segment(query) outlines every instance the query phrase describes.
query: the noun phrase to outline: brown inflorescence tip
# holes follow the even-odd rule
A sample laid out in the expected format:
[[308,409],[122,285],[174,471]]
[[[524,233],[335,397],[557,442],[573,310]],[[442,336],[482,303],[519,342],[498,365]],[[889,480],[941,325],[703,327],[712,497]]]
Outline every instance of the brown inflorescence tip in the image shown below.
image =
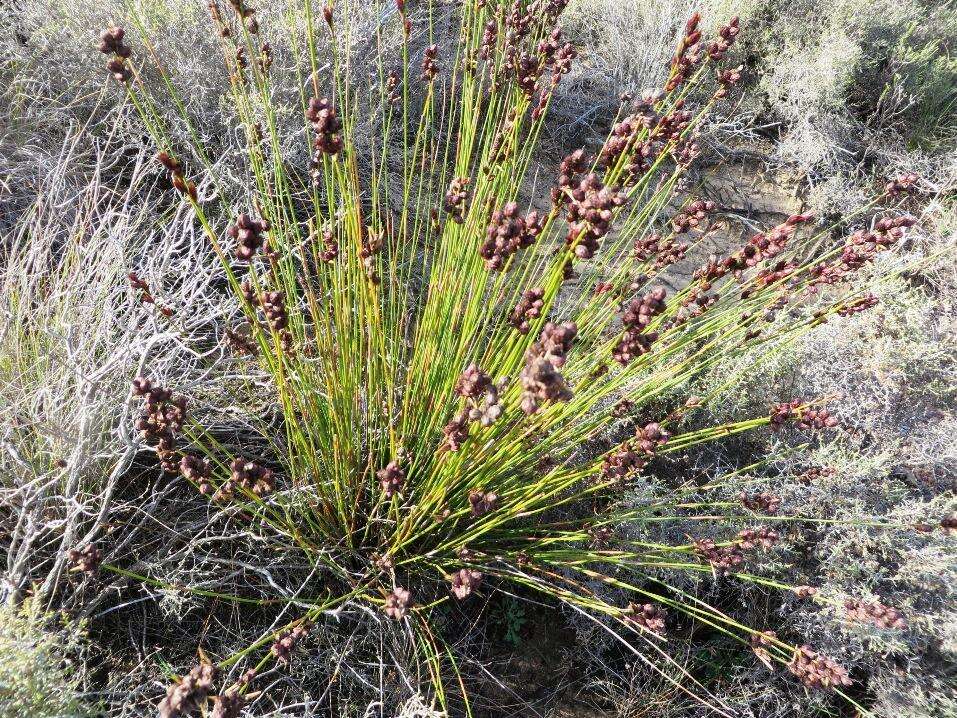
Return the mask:
[[386,498],[391,498],[402,491],[402,487],[405,479],[405,473],[397,461],[394,460],[389,462],[385,468],[378,470],[377,475],[383,492]]
[[411,595],[410,591],[397,585],[390,594],[385,598],[384,612],[391,618],[398,620],[404,618],[411,603]]
[[107,62],[107,68],[116,80],[121,83],[127,83],[132,77],[132,72],[127,61],[131,54],[130,48],[124,44],[125,31],[123,27],[113,26],[102,32],[99,47],[100,52],[114,56]]
[[167,689],[166,695],[159,705],[158,710],[159,718],[176,718],[197,708],[200,704],[213,689],[213,684],[218,674],[216,667],[205,663],[194,667],[189,673]]
[[640,604],[630,603],[625,619],[627,623],[661,636],[665,635],[665,626],[667,617],[667,613],[665,609],[651,603]]
[[71,549],[68,554],[68,558],[71,565],[80,572],[91,574],[95,573],[99,568],[102,561],[102,550],[95,545],[91,543],[79,549]]
[[463,600],[477,590],[481,583],[483,578],[482,573],[476,570],[468,568],[462,568],[454,574],[451,579],[451,591],[459,600]]
[[795,649],[792,659],[788,664],[788,669],[808,688],[836,688],[844,686],[848,686],[852,683],[846,670],[833,660],[813,650],[806,644]]

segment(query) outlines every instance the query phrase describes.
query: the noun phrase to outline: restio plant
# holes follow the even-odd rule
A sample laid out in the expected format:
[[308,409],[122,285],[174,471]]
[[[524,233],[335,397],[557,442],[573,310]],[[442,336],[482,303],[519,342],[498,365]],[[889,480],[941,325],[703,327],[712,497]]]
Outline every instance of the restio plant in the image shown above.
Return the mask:
[[[223,290],[232,292],[245,320],[220,331],[238,361],[265,374],[276,412],[244,418],[258,432],[238,451],[195,418],[187,401],[146,373],[132,385],[144,408],[136,426],[167,474],[180,476],[251,535],[268,537],[310,570],[296,597],[236,591],[185,589],[246,611],[282,610],[282,623],[228,656],[207,653],[158,700],[164,718],[201,710],[219,718],[236,715],[263,690],[256,676],[296,660],[296,649],[327,613],[355,603],[402,626],[421,656],[426,701],[453,714],[472,714],[454,641],[433,618],[448,605],[503,587],[577,609],[619,636],[629,649],[665,661],[669,622],[693,620],[750,645],[766,664],[785,668],[808,687],[843,691],[851,677],[829,656],[744,625],[662,578],[661,570],[723,575],[816,599],[813,586],[789,586],[748,572],[749,555],[775,546],[780,499],[743,492],[740,504],[688,505],[681,496],[703,487],[676,488],[670,499],[637,506],[622,500],[630,485],[669,454],[757,428],[825,433],[840,429],[817,398],[799,398],[734,422],[702,428],[696,423],[720,391],[676,399],[690,380],[737,357],[778,353],[829,316],[866,310],[874,300],[854,283],[857,270],[899,241],[915,219],[889,209],[918,179],[892,180],[874,202],[836,228],[798,214],[722,256],[702,257],[688,285],[669,293],[656,280],[675,263],[692,261],[714,229],[715,204],[695,197],[693,174],[701,123],[742,77],[725,59],[740,30],[735,18],[704,38],[697,14],[687,20],[663,88],[624,99],[605,142],[556,159],[552,177],[533,170],[554,91],[579,54],[558,27],[565,0],[467,0],[454,6],[375,3],[380,23],[359,38],[350,2],[319,6],[309,0],[290,11],[306,23],[305,41],[281,62],[261,33],[264,20],[243,0],[211,1],[211,27],[220,37],[233,111],[246,139],[247,197],[230,198],[182,99],[147,34],[113,26],[101,35],[108,71],[137,110],[156,148],[157,162],[221,259]],[[721,541],[691,536],[674,545],[647,543],[621,528],[685,518],[689,508],[739,518],[743,529]],[[76,547],[71,556],[76,572],[109,571],[160,588],[164,582],[134,566],[110,562],[110,538]],[[855,604],[854,617],[904,631],[905,619],[887,606]],[[272,76],[297,72],[300,95],[291,109],[275,97]],[[299,148],[292,151],[277,129],[289,110],[303,119]],[[196,143],[177,147],[168,126],[171,110]],[[707,689],[687,675],[680,688],[708,704]],[[151,288],[133,272],[131,286],[152,301]],[[728,384],[760,367],[749,362],[727,376]],[[632,598],[614,603],[597,584]],[[362,65],[353,56],[359,39],[367,52]],[[310,154],[308,170],[289,153]]]

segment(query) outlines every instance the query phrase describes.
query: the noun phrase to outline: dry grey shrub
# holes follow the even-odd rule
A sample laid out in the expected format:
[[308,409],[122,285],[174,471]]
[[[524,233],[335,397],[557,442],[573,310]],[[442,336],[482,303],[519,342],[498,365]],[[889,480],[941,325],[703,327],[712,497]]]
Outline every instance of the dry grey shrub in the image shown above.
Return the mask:
[[[729,444],[724,455],[697,457],[693,471],[717,480],[759,456],[776,457],[764,466],[733,479],[725,496],[730,502],[743,483],[751,492],[770,491],[808,521],[788,520],[780,525],[787,563],[763,562],[761,575],[776,575],[788,585],[810,584],[819,590],[813,599],[795,598],[778,606],[756,593],[742,594],[738,613],[752,625],[771,624],[813,636],[816,648],[865,676],[871,709],[879,716],[940,716],[952,714],[957,705],[945,689],[957,646],[956,540],[940,523],[957,509],[957,415],[957,356],[953,216],[936,205],[928,208],[928,233],[912,250],[926,259],[921,270],[891,279],[895,268],[877,263],[872,291],[879,303],[870,310],[822,324],[792,351],[781,353],[765,371],[725,389],[722,402],[731,414],[744,403],[756,406],[786,395],[831,397],[828,406],[846,428],[835,440],[796,450],[809,437],[785,434],[751,445]],[[760,700],[748,699],[746,688],[763,681],[762,672],[747,674],[739,664],[729,700],[748,715],[818,715],[819,701],[806,702],[785,687],[767,687]],[[858,619],[842,605],[849,599],[899,608],[908,625],[902,629],[880,628]],[[828,468],[809,481],[808,467]],[[710,385],[721,382],[724,370],[719,368]],[[708,391],[708,380],[698,389]]]
[[[0,452],[2,503],[13,511],[3,519],[9,530],[2,590],[4,598],[16,597],[35,582],[38,597],[46,598],[68,585],[65,562],[55,549],[86,545],[117,519],[117,509],[129,500],[128,475],[144,446],[127,428],[133,416],[128,380],[148,367],[159,377],[176,375],[182,387],[203,386],[203,392],[215,393],[216,382],[209,372],[223,352],[213,321],[230,315],[221,296],[213,291],[212,252],[197,240],[190,213],[176,210],[168,227],[157,229],[151,222],[159,197],[145,188],[154,185],[155,167],[141,154],[84,146],[77,138],[69,139],[58,157],[36,156],[36,201],[22,216],[0,250]],[[128,517],[120,533],[130,538],[149,517],[148,503],[138,518]],[[151,303],[126,278],[130,271],[150,287]],[[91,167],[88,177],[78,178],[75,165]],[[110,188],[119,173],[125,190]],[[116,163],[118,155],[126,161],[121,170]],[[129,543],[121,538],[118,551]]]

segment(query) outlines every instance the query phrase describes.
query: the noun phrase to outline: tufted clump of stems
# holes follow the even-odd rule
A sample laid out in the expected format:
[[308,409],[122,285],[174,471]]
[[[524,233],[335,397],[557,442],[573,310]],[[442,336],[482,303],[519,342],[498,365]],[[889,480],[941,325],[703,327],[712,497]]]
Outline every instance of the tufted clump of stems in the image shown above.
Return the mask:
[[[793,590],[748,571],[753,554],[774,550],[778,532],[752,522],[787,520],[776,497],[742,492],[742,501],[715,505],[748,528],[664,545],[637,540],[644,522],[682,521],[680,488],[666,501],[634,506],[624,491],[671,454],[733,435],[764,429],[820,433],[840,430],[817,401],[799,399],[717,427],[706,424],[711,397],[681,397],[682,389],[708,369],[740,356],[781,352],[816,325],[863,306],[856,271],[900,240],[912,219],[862,209],[855,234],[799,214],[721,256],[704,257],[686,286],[668,293],[657,279],[671,264],[692,257],[712,228],[715,206],[689,192],[701,125],[741,75],[725,58],[740,30],[736,18],[707,38],[696,15],[687,21],[662,90],[622,105],[604,144],[553,159],[553,178],[530,180],[555,93],[578,56],[559,28],[565,0],[466,0],[453,11],[452,31],[439,36],[431,2],[413,12],[404,2],[383,4],[383,22],[373,34],[373,74],[354,66],[350,3],[322,6],[302,0],[307,35],[290,70],[267,46],[252,6],[212,2],[210,18],[221,40],[235,116],[247,135],[248,195],[231,199],[203,145],[175,146],[159,108],[178,107],[188,128],[191,120],[172,83],[159,96],[142,77],[155,52],[145,34],[126,31],[121,84],[156,144],[157,157],[222,261],[222,275],[247,330],[226,329],[223,340],[266,377],[279,418],[247,417],[263,448],[257,456],[230,451],[169,388],[138,377],[137,394],[147,397],[140,422],[169,472],[176,471],[219,511],[239,515],[249,533],[271,536],[313,569],[297,597],[260,598],[237,587],[201,593],[242,608],[284,606],[282,625],[232,655],[204,655],[203,666],[172,685],[161,709],[169,716],[206,703],[223,716],[259,694],[254,676],[275,663],[280,670],[328,612],[358,603],[405,628],[428,668],[425,691],[436,704],[471,713],[458,653],[433,618],[442,606],[501,588],[539,596],[591,616],[635,651],[662,656],[668,621],[699,620],[760,651],[766,661],[816,687],[846,686],[841,669],[807,647],[738,623],[665,579],[667,569]],[[299,71],[300,152],[311,159],[301,171],[286,155],[271,76]],[[158,586],[163,581],[108,562],[98,567]],[[690,678],[680,688],[696,695],[707,691]],[[838,678],[807,678],[819,665]],[[212,685],[235,668],[243,677]],[[74,563],[88,571],[88,550]]]

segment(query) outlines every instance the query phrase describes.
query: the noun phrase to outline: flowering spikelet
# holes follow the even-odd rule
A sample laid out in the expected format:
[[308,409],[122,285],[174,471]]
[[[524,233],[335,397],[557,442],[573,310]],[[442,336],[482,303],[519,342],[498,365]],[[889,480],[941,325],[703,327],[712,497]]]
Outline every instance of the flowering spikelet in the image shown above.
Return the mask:
[[254,462],[237,457],[230,464],[230,477],[217,492],[213,499],[219,500],[230,498],[238,487],[250,492],[257,496],[262,497],[272,492],[275,488],[275,476],[273,471]]
[[744,556],[738,544],[734,543],[729,545],[719,546],[711,539],[701,539],[694,542],[695,551],[710,564],[717,573],[722,575],[734,572],[740,569],[744,561]]
[[468,196],[468,187],[470,180],[466,177],[456,177],[451,183],[445,195],[444,208],[454,222],[461,224],[464,220],[465,206]]
[[625,619],[630,624],[662,636],[665,634],[665,626],[667,615],[666,610],[654,604],[649,603],[641,604],[630,603]]
[[648,293],[639,299],[632,300],[621,317],[625,330],[619,342],[613,351],[613,358],[621,364],[626,365],[634,358],[650,351],[651,346],[658,337],[658,333],[645,331],[655,317],[662,313],[666,307],[665,303],[666,289],[659,287]]
[[131,54],[130,48],[124,42],[125,30],[121,27],[110,27],[101,34],[99,49],[103,54],[114,56],[107,62],[107,68],[115,79],[121,83],[127,83],[132,77],[132,72],[127,62]]
[[410,591],[397,585],[390,594],[385,598],[384,612],[391,618],[398,620],[404,618],[411,603],[411,595]]
[[716,208],[716,204],[711,201],[698,200],[689,204],[684,210],[673,217],[671,221],[672,227],[675,232],[679,234],[688,232],[699,227]]
[[190,712],[200,704],[212,690],[218,671],[214,666],[205,663],[195,667],[177,683],[169,687],[164,698],[159,704],[158,709],[160,718],[176,718],[181,715]]
[[880,602],[867,603],[854,599],[848,599],[844,603],[848,618],[855,621],[872,623],[879,628],[901,630],[907,628],[907,623],[900,611],[895,608],[887,606]]
[[174,397],[171,390],[155,386],[147,377],[138,377],[133,380],[133,394],[145,398],[144,414],[135,422],[135,427],[146,441],[155,445],[163,470],[169,473],[176,473],[178,469],[178,460],[175,453],[176,443],[176,434],[181,430],[186,418],[186,401],[184,397]]
[[236,222],[227,229],[227,236],[237,241],[236,252],[237,258],[243,261],[250,261],[259,249],[263,248],[265,241],[265,234],[270,228],[268,221],[261,219],[254,219],[245,212],[238,216]]
[[91,574],[97,571],[102,561],[102,550],[95,545],[91,543],[80,549],[71,549],[68,554],[68,558],[71,565],[75,570],[85,573]]
[[224,694],[213,697],[213,709],[210,714],[210,718],[240,718],[242,709],[245,705],[245,697],[233,689]]
[[794,420],[795,427],[802,430],[818,430],[837,427],[839,421],[825,410],[806,408],[800,409],[806,402],[800,399],[796,399],[791,401],[778,404],[772,407],[770,415],[770,428],[777,433],[789,420]]
[[905,174],[888,182],[885,186],[885,193],[891,197],[897,197],[904,193],[912,192],[920,179],[918,175],[914,173],[905,173]]
[[652,422],[636,430],[635,438],[637,447],[641,449],[647,455],[652,456],[656,453],[658,448],[666,443],[670,438],[670,434],[662,429],[659,423]]
[[560,164],[556,186],[552,188],[551,193],[553,204],[559,206],[565,203],[569,198],[577,176],[584,173],[587,167],[584,150],[577,149],[563,159]]
[[279,661],[285,664],[289,664],[292,653],[301,639],[305,637],[309,631],[310,625],[305,622],[289,630],[283,631],[274,641],[270,649],[271,654]]
[[600,474],[602,480],[608,480],[620,484],[643,468],[648,462],[647,456],[634,450],[630,442],[625,442],[615,451],[604,457]]
[[839,256],[829,261],[823,262],[813,268],[811,273],[814,278],[814,284],[832,285],[846,280],[855,272],[873,261],[880,252],[887,249],[903,237],[904,230],[916,224],[916,218],[907,216],[893,218],[885,217],[876,222],[872,231],[861,230],[853,233],[847,240]]
[[327,98],[314,98],[310,99],[306,115],[313,128],[316,137],[314,143],[316,154],[313,159],[314,164],[318,165],[321,153],[333,156],[337,155],[343,148],[343,141],[340,133],[342,126],[331,101]]
[[738,67],[731,69],[721,69],[716,72],[716,78],[719,86],[714,95],[714,99],[721,99],[725,97],[729,94],[731,88],[741,80],[743,67],[739,65]]
[[503,209],[494,211],[491,217],[485,242],[480,246],[480,253],[485,261],[486,267],[495,271],[501,271],[509,257],[522,248],[530,247],[535,242],[543,227],[543,220],[535,211],[528,213],[524,218],[520,214],[517,202],[508,202]]
[[574,255],[580,259],[589,259],[597,252],[600,240],[608,233],[614,215],[613,210],[624,203],[624,197],[616,188],[604,186],[596,174],[592,173],[583,178],[571,192],[566,219],[570,228],[565,242],[570,246],[574,246]]
[[492,491],[487,492],[480,490],[472,490],[469,494],[469,503],[471,508],[472,516],[477,518],[494,511],[498,503],[498,495]]
[[831,659],[813,650],[806,644],[795,649],[792,659],[788,664],[788,669],[806,686],[810,688],[832,688],[851,685],[851,681],[845,669]]
[[722,59],[735,40],[740,31],[739,18],[736,16],[730,20],[728,24],[719,28],[718,37],[709,47],[708,54],[711,59],[717,61]]
[[388,463],[386,467],[378,471],[377,475],[384,494],[386,498],[391,498],[396,494],[401,492],[405,477],[405,473],[397,461],[393,460]]
[[772,547],[779,541],[780,537],[778,533],[768,527],[763,526],[756,529],[745,529],[739,532],[737,536],[738,545],[744,549],[749,549],[759,547],[766,550]]
[[208,458],[200,458],[192,454],[186,454],[181,458],[179,466],[180,473],[188,480],[197,486],[200,493],[204,495],[209,495],[213,493],[214,487],[211,481],[212,471],[212,464]]
[[665,87],[666,92],[670,92],[678,88],[690,75],[693,69],[702,61],[702,51],[700,46],[701,32],[698,28],[701,19],[699,13],[695,12],[686,24],[684,33],[672,62],[671,76]]
[[781,502],[781,498],[769,492],[763,492],[751,494],[746,492],[741,492],[738,497],[742,504],[751,511],[760,512],[770,515],[774,515],[778,512]]
[[451,579],[451,591],[459,600],[463,600],[467,597],[480,586],[483,577],[482,573],[476,570],[467,568],[462,568],[454,574]]
[[520,375],[520,380],[523,388],[522,409],[528,414],[536,414],[542,401],[568,401],[572,394],[564,379],[556,370],[565,364],[567,353],[577,333],[577,327],[572,321],[558,325],[549,322],[544,327],[539,341],[532,345],[526,353],[526,363]]
[[271,329],[278,335],[281,349],[285,354],[292,354],[294,347],[294,340],[289,328],[289,316],[284,292],[280,290],[266,291],[259,298],[259,304]]
[[509,320],[513,327],[522,334],[526,334],[530,331],[531,325],[531,321],[540,317],[544,304],[544,290],[541,288],[533,288],[528,290],[524,291],[521,298],[511,313]]
[[777,635],[775,631],[768,630],[768,631],[759,632],[751,635],[750,644],[753,651],[765,664],[770,664],[770,654],[769,652],[777,638]]
[[437,45],[431,45],[425,49],[421,65],[421,70],[420,79],[426,82],[431,82],[438,74],[440,70],[440,66],[437,60],[438,50]]

